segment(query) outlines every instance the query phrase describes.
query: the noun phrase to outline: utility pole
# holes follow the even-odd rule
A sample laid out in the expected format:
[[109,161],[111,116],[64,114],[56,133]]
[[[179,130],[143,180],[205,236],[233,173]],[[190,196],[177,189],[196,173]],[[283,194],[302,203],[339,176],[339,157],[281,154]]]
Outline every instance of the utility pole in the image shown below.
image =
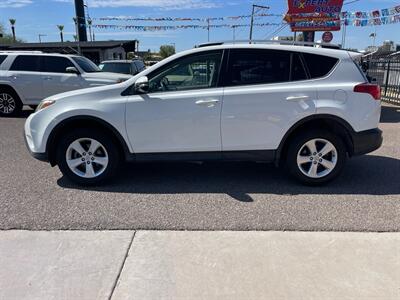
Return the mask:
[[208,42],[210,42],[210,18],[207,19],[207,24],[208,38]]
[[250,34],[249,41],[250,45],[252,43],[253,35],[254,20],[255,14],[255,10],[256,8],[263,9],[270,9],[270,7],[262,6],[253,4],[252,7],[251,21],[250,28]]
[[42,42],[41,38],[47,36],[46,34],[38,34],[39,39],[39,43],[43,43]]
[[232,26],[233,32],[233,41],[237,40],[236,39],[236,27],[238,27],[234,25]]
[[346,22],[345,20],[343,24],[342,35],[342,49],[345,49],[346,39],[347,29]]

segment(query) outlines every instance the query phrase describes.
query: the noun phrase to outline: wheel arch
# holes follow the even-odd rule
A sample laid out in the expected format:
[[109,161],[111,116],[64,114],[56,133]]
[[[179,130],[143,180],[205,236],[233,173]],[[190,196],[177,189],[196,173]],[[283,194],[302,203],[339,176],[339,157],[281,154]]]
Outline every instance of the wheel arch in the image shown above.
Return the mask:
[[353,137],[355,132],[352,126],[348,122],[341,118],[334,115],[324,114],[319,115],[313,115],[305,118],[299,121],[292,126],[287,132],[284,136],[277,150],[275,163],[279,165],[286,156],[289,143],[292,138],[300,131],[309,129],[320,128],[332,130],[340,136],[346,145],[346,149],[350,157],[354,154],[354,146]]
[[130,152],[129,148],[124,138],[114,126],[107,122],[97,117],[87,115],[78,116],[70,117],[64,120],[57,124],[50,134],[46,144],[46,153],[49,161],[52,166],[56,166],[56,148],[59,140],[63,133],[75,128],[92,128],[98,130],[104,130],[105,133],[110,135],[115,141],[119,149],[121,155],[127,160],[131,160],[132,156]]
[[8,89],[12,91],[17,95],[19,99],[18,100],[23,104],[21,95],[20,94],[16,89],[9,84],[8,83],[0,82],[0,89],[3,88]]

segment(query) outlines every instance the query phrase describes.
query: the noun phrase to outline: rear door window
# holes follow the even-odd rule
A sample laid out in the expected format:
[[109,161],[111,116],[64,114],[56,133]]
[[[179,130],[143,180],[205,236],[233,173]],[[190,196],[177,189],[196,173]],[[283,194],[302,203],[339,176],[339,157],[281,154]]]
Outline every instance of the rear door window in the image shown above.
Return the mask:
[[258,84],[267,84],[284,82],[288,82],[290,79],[290,75],[291,53],[283,51],[256,49],[233,49],[230,53],[227,85],[230,86],[251,85]]
[[42,56],[41,59],[42,59],[41,68],[42,72],[59,73],[66,73],[66,69],[69,67],[75,67],[73,63],[68,59],[64,57],[48,56]]
[[311,77],[313,79],[327,76],[332,70],[338,62],[338,59],[336,58],[320,55],[311,54],[307,53],[303,53],[303,56],[309,72]]
[[35,72],[39,72],[40,60],[40,56],[26,55],[20,55],[15,58],[15,59],[10,69],[12,71],[22,71]]

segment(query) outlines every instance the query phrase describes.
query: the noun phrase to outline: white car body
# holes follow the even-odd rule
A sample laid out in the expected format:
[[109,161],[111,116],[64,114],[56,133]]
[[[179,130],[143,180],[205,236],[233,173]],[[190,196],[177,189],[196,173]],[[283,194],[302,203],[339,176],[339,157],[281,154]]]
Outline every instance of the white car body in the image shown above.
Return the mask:
[[[200,152],[199,160],[214,158],[211,154],[224,155],[232,159],[270,161],[279,162],[286,139],[297,127],[314,120],[330,120],[339,124],[347,129],[352,149],[348,149],[350,155],[364,154],[378,148],[382,141],[381,134],[376,132],[380,119],[381,105],[368,93],[354,92],[355,86],[366,83],[365,76],[357,69],[352,56],[346,51],[294,46],[270,45],[227,44],[193,49],[175,55],[153,66],[127,81],[116,85],[80,90],[57,95],[47,98],[56,102],[47,108],[33,114],[26,120],[25,135],[30,152],[35,156],[44,158],[54,165],[57,164],[49,151],[49,142],[56,128],[66,120],[83,119],[100,120],[112,129],[124,145],[127,160],[170,159],[195,159]],[[289,82],[236,86],[219,86],[207,89],[160,92],[124,95],[127,89],[134,85],[136,81],[183,57],[214,51],[231,51],[235,49],[255,49],[315,54],[334,58],[339,61],[325,77]],[[364,141],[371,135],[375,136],[371,145],[365,145]]]
[[[0,56],[8,56],[0,65],[0,86],[6,86],[12,88],[17,94],[23,105],[38,105],[44,99],[52,95],[74,90],[105,85],[114,84],[132,78],[129,75],[101,72],[88,73],[73,59],[80,56],[34,52],[0,52]],[[51,57],[65,59],[69,61],[71,65],[77,69],[79,74],[64,72],[46,72],[39,67],[39,71],[12,70],[15,59],[20,56]]]

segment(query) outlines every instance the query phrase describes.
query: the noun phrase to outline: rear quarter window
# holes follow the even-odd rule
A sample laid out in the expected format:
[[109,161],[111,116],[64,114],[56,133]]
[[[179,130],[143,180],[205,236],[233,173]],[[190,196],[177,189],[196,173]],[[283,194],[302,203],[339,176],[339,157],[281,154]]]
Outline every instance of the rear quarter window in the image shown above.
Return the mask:
[[7,57],[7,55],[0,55],[0,66],[2,64]]
[[308,68],[308,70],[312,79],[324,77],[330,73],[338,62],[339,60],[336,58],[321,55],[317,55],[313,54],[303,53],[304,60]]

